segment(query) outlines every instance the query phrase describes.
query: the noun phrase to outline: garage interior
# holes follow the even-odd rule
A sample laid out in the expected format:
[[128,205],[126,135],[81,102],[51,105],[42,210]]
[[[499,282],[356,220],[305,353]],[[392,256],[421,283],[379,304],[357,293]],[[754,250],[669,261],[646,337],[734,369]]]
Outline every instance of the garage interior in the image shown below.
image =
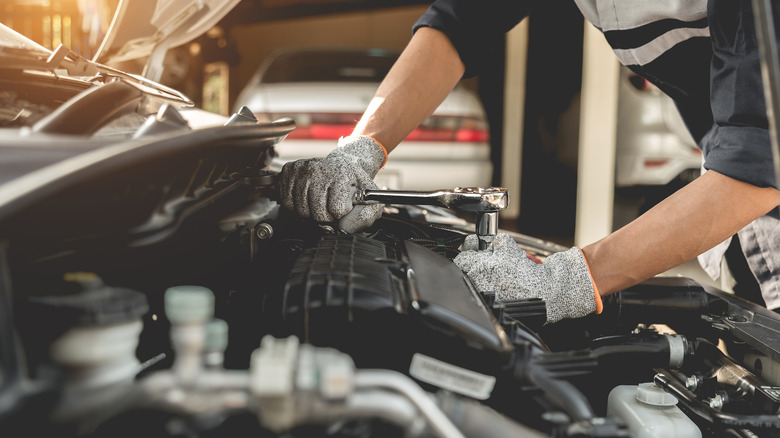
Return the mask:
[[[489,118],[494,172],[493,184],[509,188],[515,201],[502,215],[502,226],[568,244],[592,242],[612,231],[612,179],[577,188],[580,123],[580,98],[583,74],[583,18],[572,1],[556,0],[544,4],[537,12],[497,44],[506,48],[494,55],[478,77],[466,80],[464,84],[478,92]],[[275,49],[305,45],[340,47],[369,46],[401,50],[410,38],[412,25],[431,2],[411,2],[406,6],[387,7],[388,2],[357,1],[327,2],[275,1],[242,3],[223,20],[229,44],[234,46],[239,60],[230,72],[230,93],[231,103],[266,56]],[[609,92],[603,88],[616,87],[617,63],[600,34],[596,34],[593,57],[606,50],[605,60],[592,63],[593,86],[601,88],[593,93],[599,108],[593,115],[610,113],[603,107],[610,104]],[[591,160],[593,178],[611,174],[614,160],[602,149],[609,149],[608,144],[593,148],[597,158]],[[590,132],[615,131],[614,122],[598,118],[587,122],[604,125],[592,128]],[[578,213],[576,208],[579,195],[591,207]],[[614,83],[603,85],[611,70]],[[601,142],[609,139],[595,137],[590,141]],[[612,99],[616,106],[616,91],[612,91]],[[597,196],[606,187],[606,194]]]
[[[584,245],[597,240],[626,221],[613,215],[614,195],[614,161],[617,102],[618,64],[598,30],[586,24],[572,1],[556,0],[548,2],[498,43],[506,48],[495,55],[479,77],[467,80],[465,85],[478,91],[489,118],[494,169],[493,183],[508,188],[514,200],[502,215],[502,227],[566,244]],[[263,60],[276,49],[299,46],[355,47],[359,45],[402,50],[411,35],[411,25],[431,2],[424,1],[346,0],[266,0],[241,2],[207,34],[186,45],[169,51],[166,60],[168,67],[161,81],[185,92],[201,107],[227,115],[234,109],[236,96]],[[46,46],[55,48],[60,42],[88,58],[96,49],[96,34],[107,26],[118,0],[75,1],[63,0],[13,0],[0,7],[0,21]],[[78,26],[87,12],[99,22],[97,29]],[[142,63],[120,66],[131,73],[141,73]]]

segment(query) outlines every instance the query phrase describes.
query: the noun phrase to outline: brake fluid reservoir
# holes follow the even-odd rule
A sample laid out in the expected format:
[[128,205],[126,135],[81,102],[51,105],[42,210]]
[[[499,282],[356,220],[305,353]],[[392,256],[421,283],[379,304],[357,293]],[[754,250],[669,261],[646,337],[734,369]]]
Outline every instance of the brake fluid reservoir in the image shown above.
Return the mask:
[[143,326],[142,317],[149,309],[146,296],[134,290],[106,286],[97,275],[86,273],[75,273],[68,276],[68,283],[75,290],[68,294],[34,297],[34,302],[41,318],[62,319],[67,329],[49,346],[49,353],[53,361],[67,369],[68,383],[75,386],[95,387],[122,382],[131,382],[140,369],[140,364],[136,356],[136,351]]
[[608,399],[607,416],[620,418],[627,424],[630,431],[636,438],[660,437],[667,438],[698,438],[702,436],[700,429],[676,406],[677,398],[652,383],[644,383],[637,385],[623,385],[615,387],[610,393]]

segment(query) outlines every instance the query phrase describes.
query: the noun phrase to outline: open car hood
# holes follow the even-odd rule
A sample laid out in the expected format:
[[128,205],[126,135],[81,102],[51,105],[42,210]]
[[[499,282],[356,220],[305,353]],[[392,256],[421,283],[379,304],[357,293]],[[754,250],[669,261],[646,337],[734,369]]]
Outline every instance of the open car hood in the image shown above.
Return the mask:
[[157,72],[161,70],[162,60],[167,49],[182,45],[205,33],[230,11],[241,0],[155,0],[137,1],[121,0],[118,6],[107,34],[93,60],[105,64],[109,64],[151,56],[144,75],[154,80]]

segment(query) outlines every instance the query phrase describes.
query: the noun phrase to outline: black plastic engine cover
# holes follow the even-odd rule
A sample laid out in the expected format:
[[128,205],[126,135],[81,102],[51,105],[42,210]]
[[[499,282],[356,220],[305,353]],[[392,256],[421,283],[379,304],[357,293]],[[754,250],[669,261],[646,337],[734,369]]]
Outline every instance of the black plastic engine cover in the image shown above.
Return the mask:
[[417,353],[476,372],[496,376],[506,364],[512,348],[503,329],[459,269],[449,259],[410,241],[383,241],[357,236],[324,236],[314,248],[307,249],[299,256],[292,269],[281,297],[265,310],[280,309],[281,320],[274,324],[273,334],[280,336],[295,335],[315,345],[333,347],[352,355],[358,368],[376,367],[389,368],[408,373],[412,357]]

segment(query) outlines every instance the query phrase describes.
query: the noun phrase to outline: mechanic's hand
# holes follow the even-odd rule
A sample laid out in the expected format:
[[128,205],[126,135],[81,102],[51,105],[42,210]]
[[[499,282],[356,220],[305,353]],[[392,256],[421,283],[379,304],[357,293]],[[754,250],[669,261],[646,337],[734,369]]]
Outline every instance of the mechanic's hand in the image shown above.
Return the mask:
[[311,218],[319,222],[337,222],[340,229],[351,233],[369,227],[382,213],[384,204],[357,205],[353,207],[354,194],[358,190],[378,188],[372,180],[386,159],[386,154],[382,146],[368,136],[349,136],[340,139],[336,148],[326,157],[300,160],[285,164],[281,172],[280,185],[281,202],[284,207],[294,211],[303,218]]
[[468,236],[462,247],[463,251],[453,260],[471,279],[478,291],[495,293],[498,301],[503,301],[539,297],[545,301],[547,312],[547,323],[553,323],[565,318],[575,318],[584,316],[601,310],[601,300],[596,294],[587,264],[579,248],[574,247],[567,251],[556,253],[548,257],[541,265],[527,258],[525,251],[518,247],[513,238],[509,234],[499,233],[494,239],[492,251],[488,250],[478,251],[477,235]]

